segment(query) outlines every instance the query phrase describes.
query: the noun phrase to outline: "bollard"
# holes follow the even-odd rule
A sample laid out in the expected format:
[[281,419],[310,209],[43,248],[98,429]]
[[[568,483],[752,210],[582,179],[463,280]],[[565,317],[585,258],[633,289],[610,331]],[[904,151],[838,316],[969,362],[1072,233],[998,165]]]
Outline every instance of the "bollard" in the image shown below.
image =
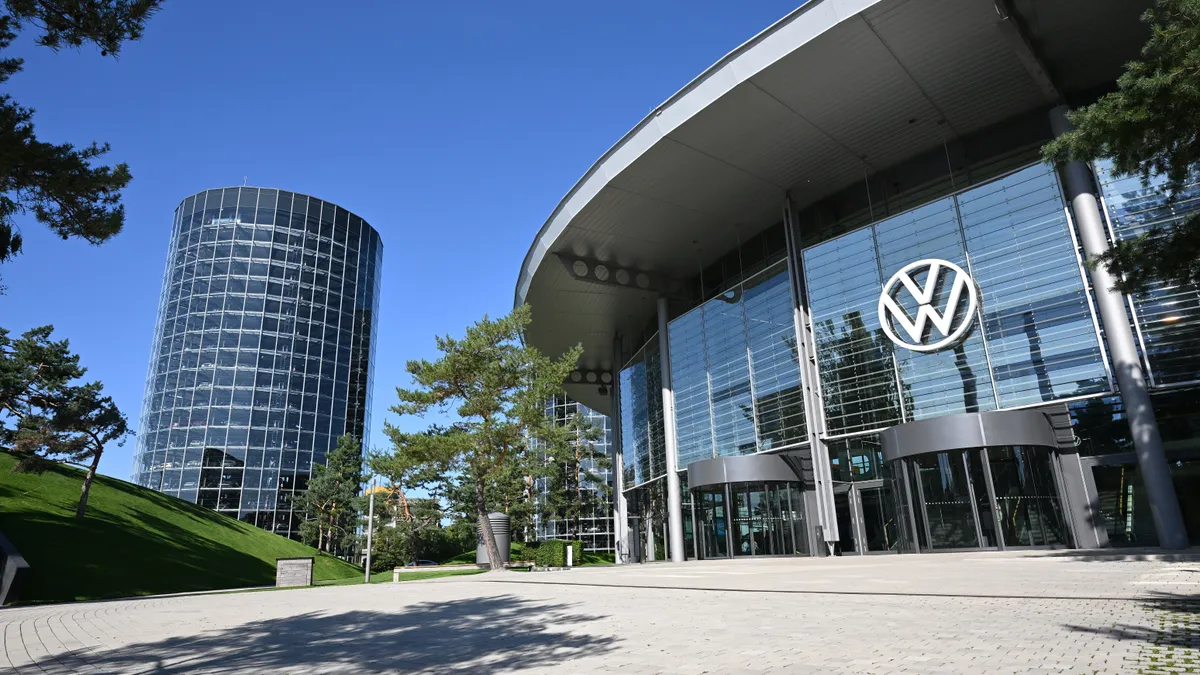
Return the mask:
[[400,568],[396,567],[393,570],[393,582],[399,582]]
[[565,560],[567,569],[573,566],[573,547],[568,541],[568,545],[565,550],[566,556]]
[[[503,562],[509,562],[511,553],[510,538],[510,529],[511,521],[508,515],[501,513],[492,513],[488,515]],[[482,537],[482,530],[480,526],[477,531],[476,565],[483,565],[488,564],[488,555]]]

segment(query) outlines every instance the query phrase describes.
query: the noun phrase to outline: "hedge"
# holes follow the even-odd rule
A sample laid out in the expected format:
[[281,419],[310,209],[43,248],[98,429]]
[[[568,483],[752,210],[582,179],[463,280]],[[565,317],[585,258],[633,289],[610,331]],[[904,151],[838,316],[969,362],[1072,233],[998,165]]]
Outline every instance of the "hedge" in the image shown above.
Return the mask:
[[540,567],[566,567],[566,548],[569,544],[572,548],[572,559],[573,565],[580,565],[583,560],[583,541],[545,540],[538,545],[535,556],[535,564]]

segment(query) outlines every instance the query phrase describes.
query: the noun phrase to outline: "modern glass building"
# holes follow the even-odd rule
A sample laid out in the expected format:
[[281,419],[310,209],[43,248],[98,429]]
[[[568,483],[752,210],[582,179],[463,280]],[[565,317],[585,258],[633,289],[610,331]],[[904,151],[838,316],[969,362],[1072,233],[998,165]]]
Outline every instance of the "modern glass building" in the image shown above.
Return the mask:
[[1200,210],[1200,178],[1174,195],[1163,181],[1114,176],[1107,165],[1046,165],[1039,149],[1066,128],[1065,112],[1111,90],[1124,62],[1134,58],[1147,33],[1137,18],[1151,3],[1125,0],[811,0],[704,72],[620,140],[572,189],[538,233],[521,267],[515,301],[535,308],[528,340],[553,355],[583,343],[579,372],[617,383],[611,390],[579,377],[566,384],[571,398],[612,419],[617,550],[619,560],[927,552],[1030,547],[1183,546],[1200,538],[1200,289],[1163,283],[1130,297],[1113,290],[1113,277],[1082,262],[1110,245]]
[[[599,552],[614,552],[612,501],[610,497],[612,478],[610,469],[585,459],[582,468],[600,480],[595,484],[585,484],[582,488],[590,493],[589,508],[578,518],[578,522],[571,522],[562,514],[535,513],[535,536],[540,541],[550,539],[577,539],[582,541],[585,550]],[[570,423],[576,415],[580,415],[599,434],[595,440],[576,439],[576,443],[592,443],[596,452],[607,455],[611,453],[610,422],[608,416],[599,413],[565,396],[557,396],[547,402],[546,415],[556,423],[564,426]],[[536,488],[538,495],[546,495],[551,488],[547,479],[543,476],[537,480]]]
[[368,438],[382,252],[380,236],[366,221],[338,206],[306,195],[273,189],[237,187],[204,191],[182,201],[175,213],[140,422],[134,470],[135,482],[287,536],[298,535],[298,521],[291,509],[293,495],[305,488],[314,463],[323,463],[341,435]]

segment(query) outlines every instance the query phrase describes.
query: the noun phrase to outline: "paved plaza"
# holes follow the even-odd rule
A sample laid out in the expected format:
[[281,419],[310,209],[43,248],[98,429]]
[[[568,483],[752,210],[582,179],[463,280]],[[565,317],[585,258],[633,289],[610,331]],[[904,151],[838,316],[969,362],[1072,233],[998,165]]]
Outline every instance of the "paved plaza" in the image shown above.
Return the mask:
[[1147,673],[1200,671],[1200,605],[1188,600],[1200,591],[1200,555],[1167,556],[1008,552],[824,559],[768,559],[577,569],[563,572],[498,574],[374,585],[165,597],[0,610],[4,649],[0,673],[62,673],[547,673]]

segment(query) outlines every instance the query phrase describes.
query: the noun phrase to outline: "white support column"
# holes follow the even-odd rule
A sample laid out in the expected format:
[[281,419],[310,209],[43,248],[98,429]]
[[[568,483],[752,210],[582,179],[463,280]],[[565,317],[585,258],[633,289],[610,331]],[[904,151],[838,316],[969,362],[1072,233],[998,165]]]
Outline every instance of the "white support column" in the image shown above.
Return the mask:
[[[1122,294],[1114,288],[1116,279],[1102,264],[1090,269],[1091,280],[1131,434],[1141,476],[1146,489],[1149,505],[1161,548],[1180,549],[1188,547],[1188,539],[1145,378]],[[1090,261],[1108,251],[1109,245],[1096,194],[1096,185],[1089,167],[1082,162],[1072,161],[1059,168],[1073,209],[1075,222],[1085,255]],[[1066,106],[1058,106],[1051,110],[1050,119],[1054,135],[1059,136],[1070,130]]]
[[657,302],[659,335],[664,437],[666,464],[668,531],[668,557],[673,562],[685,562],[683,527],[681,486],[678,472],[678,449],[675,422],[673,389],[671,380],[668,329],[669,312],[667,298],[659,297]]
[[614,560],[617,565],[629,562],[629,549],[630,545],[628,531],[627,504],[624,494],[623,454],[621,443],[621,428],[619,375],[623,360],[620,335],[613,336],[612,367],[613,378],[610,391],[611,404],[610,431],[612,435],[610,439],[612,474],[612,491],[614,551]]

